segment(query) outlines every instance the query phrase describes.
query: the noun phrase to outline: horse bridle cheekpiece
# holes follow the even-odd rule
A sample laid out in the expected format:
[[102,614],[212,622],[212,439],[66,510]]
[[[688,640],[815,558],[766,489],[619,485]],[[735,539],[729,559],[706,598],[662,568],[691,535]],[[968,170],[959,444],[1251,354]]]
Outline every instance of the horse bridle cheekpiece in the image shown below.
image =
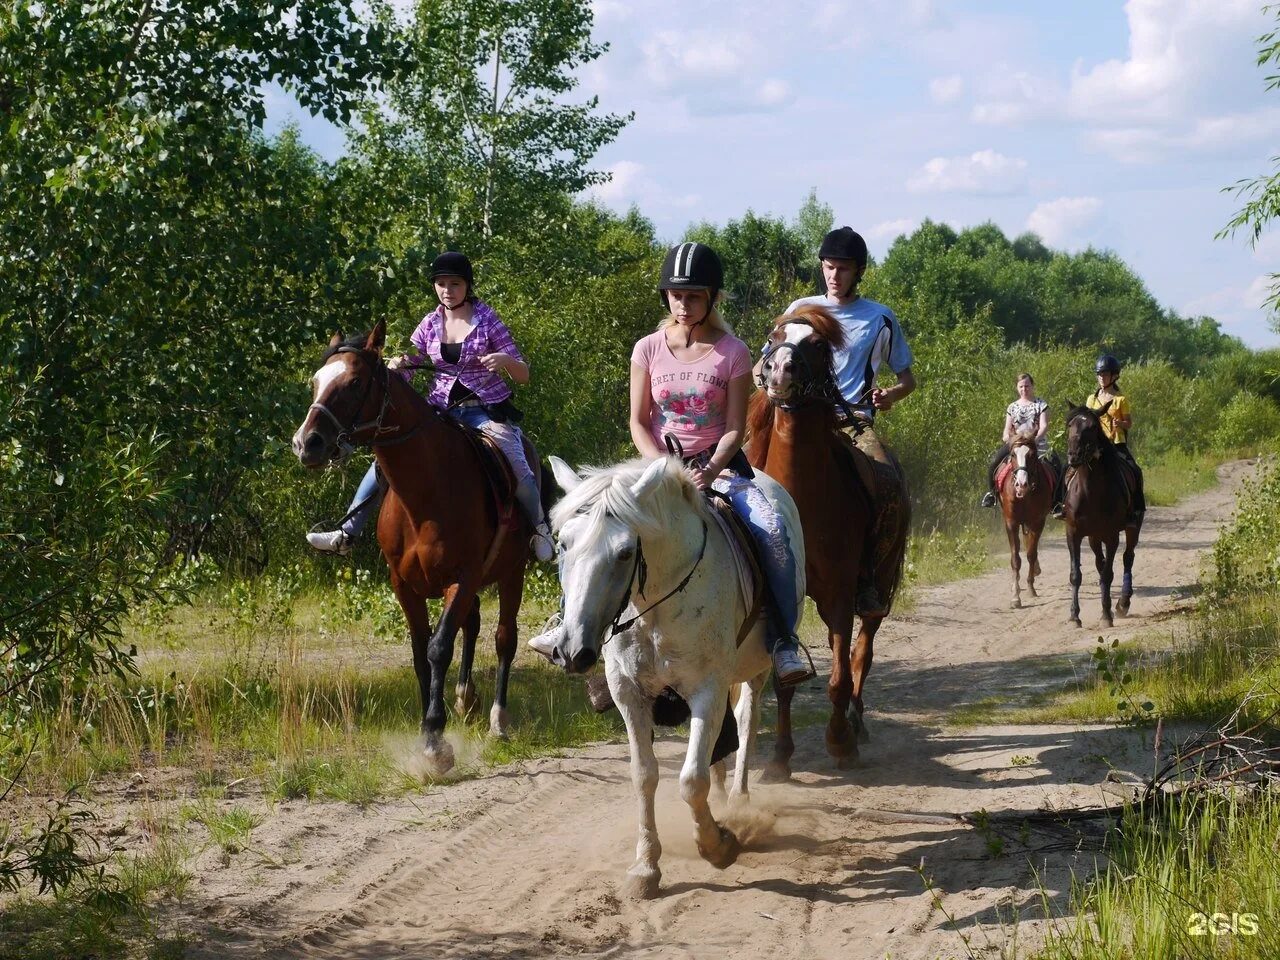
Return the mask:
[[[771,404],[789,412],[809,400],[825,400],[845,409],[846,414],[851,418],[852,412],[837,387],[829,365],[822,376],[817,375],[803,352],[797,352],[800,344],[784,339],[765,348],[756,384],[762,389],[767,389],[765,370],[775,356],[785,350],[790,351],[793,361],[801,371],[801,376],[792,376],[792,399],[784,400],[769,398]],[[814,328],[806,319],[788,318],[786,324],[794,323]],[[774,330],[782,329],[782,324]]]
[[[330,461],[331,466],[340,464],[354,453],[357,445],[364,443],[373,444],[381,442],[378,438],[384,431],[382,424],[390,404],[390,392],[388,382],[389,368],[379,356],[377,367],[380,376],[370,376],[356,410],[356,418],[364,408],[376,380],[380,379],[383,390],[383,397],[378,414],[374,419],[346,426],[341,421],[326,405],[318,401],[313,402],[308,409],[318,411],[329,419],[338,431],[336,442],[337,447]],[[362,348],[351,346],[341,346],[334,350],[332,355],[347,353],[362,355],[370,353]],[[355,434],[373,427],[373,436],[366,440],[359,440]]]
[[636,548],[636,559],[627,587],[615,616],[611,622],[610,633],[605,642],[628,629],[646,614],[667,600],[684,590],[703,559],[707,543],[708,533],[707,523],[703,519],[701,545],[696,559],[687,574],[672,590],[637,614],[623,622],[619,622],[630,600],[632,583],[638,583],[639,596],[644,599],[647,576],[647,564],[644,557],[641,539],[637,535]]

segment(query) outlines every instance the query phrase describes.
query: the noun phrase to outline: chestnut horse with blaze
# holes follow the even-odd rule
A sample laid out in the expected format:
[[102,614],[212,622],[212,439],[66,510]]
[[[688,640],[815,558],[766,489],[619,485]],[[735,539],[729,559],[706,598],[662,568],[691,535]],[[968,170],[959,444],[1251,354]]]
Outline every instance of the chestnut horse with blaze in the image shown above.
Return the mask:
[[1020,434],[1010,443],[1010,455],[997,472],[996,480],[1009,547],[1013,586],[1012,609],[1021,608],[1020,583],[1020,531],[1027,536],[1026,550],[1028,566],[1027,589],[1033,597],[1037,596],[1034,579],[1039,575],[1038,546],[1053,501],[1055,473],[1039,459],[1035,438]]
[[[517,646],[517,615],[522,596],[531,533],[520,511],[498,507],[480,454],[461,426],[418,394],[403,377],[391,374],[382,357],[386,326],[380,321],[371,333],[347,339],[335,334],[314,379],[314,400],[292,441],[295,453],[305,466],[317,468],[342,459],[357,445],[370,446],[388,487],[377,524],[378,541],[388,564],[392,587],[408,622],[423,713],[421,725],[425,758],[437,773],[453,767],[453,750],[443,736],[446,719],[444,687],[458,628],[463,630],[462,656],[456,688],[456,710],[466,716],[474,710],[477,696],[471,676],[475,645],[481,623],[477,591],[490,584],[497,584],[499,607],[495,643],[498,660],[495,696],[490,715],[490,735],[503,738],[509,733],[506,705],[509,674]],[[440,621],[433,631],[425,601],[444,597]],[[526,439],[526,452],[532,465],[539,462]]]
[[[855,596],[867,538],[871,533],[874,505],[855,464],[852,446],[839,429],[835,409],[841,401],[832,374],[832,351],[844,345],[844,333],[838,322],[820,306],[806,306],[775,321],[761,374],[766,389],[750,398],[748,457],[751,464],[779,482],[793,498],[799,512],[805,540],[807,591],[828,629],[833,664],[827,691],[833,708],[826,730],[826,745],[838,768],[850,768],[858,758],[858,742],[867,740],[863,721],[863,687],[872,662],[874,638],[883,618],[864,618],[854,643]],[[790,712],[794,689],[775,687],[779,708],[774,757],[761,776],[770,781],[790,778],[790,760],[794,750]]]

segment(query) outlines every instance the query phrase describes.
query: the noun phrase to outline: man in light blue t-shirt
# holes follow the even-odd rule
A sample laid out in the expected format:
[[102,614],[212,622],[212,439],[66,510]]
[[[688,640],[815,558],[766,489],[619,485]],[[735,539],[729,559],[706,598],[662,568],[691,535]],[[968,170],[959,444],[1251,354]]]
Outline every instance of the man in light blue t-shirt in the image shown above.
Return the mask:
[[[886,411],[917,387],[911,368],[913,357],[894,312],[884,305],[860,296],[857,290],[869,260],[865,240],[847,225],[827,233],[818,252],[827,293],[794,301],[787,309],[787,314],[806,304],[824,307],[842,324],[846,338],[845,348],[833,352],[833,374],[839,390],[853,410],[853,421],[844,425],[856,445],[876,464],[876,489],[869,491],[877,509],[866,564],[871,575],[860,582],[857,600],[858,613],[866,618],[885,615],[899,579],[905,547],[905,526],[910,516],[902,470],[895,457],[883,446],[873,428],[876,411]],[[897,383],[887,388],[876,387],[877,373],[886,365],[897,376]]]

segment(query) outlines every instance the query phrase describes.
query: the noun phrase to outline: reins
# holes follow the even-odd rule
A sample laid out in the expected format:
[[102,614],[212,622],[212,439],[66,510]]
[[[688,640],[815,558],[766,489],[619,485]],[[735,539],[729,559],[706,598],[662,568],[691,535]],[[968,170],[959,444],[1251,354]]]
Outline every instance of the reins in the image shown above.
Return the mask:
[[[353,454],[357,445],[388,446],[400,443],[408,439],[422,427],[421,418],[407,430],[402,426],[384,428],[383,423],[388,410],[393,406],[389,384],[390,371],[385,361],[379,357],[378,366],[379,376],[370,376],[357,408],[357,418],[367,403],[375,381],[380,381],[383,394],[378,414],[373,419],[354,423],[348,427],[323,403],[315,400],[308,409],[317,411],[327,417],[334,425],[337,431],[335,455],[330,459],[330,464],[335,465],[344,461]],[[361,354],[370,352],[354,346],[343,346],[335,349],[334,354],[349,353]],[[372,436],[364,440],[358,439],[356,435],[371,428],[373,432]],[[382,437],[381,434],[397,429],[403,431],[394,437]],[[424,365],[419,363],[414,369]]]
[[636,560],[627,588],[617,612],[611,622],[610,633],[604,643],[628,629],[646,614],[667,600],[684,590],[703,559],[708,537],[707,522],[702,520],[702,537],[700,549],[692,567],[681,581],[665,595],[625,622],[620,622],[622,616],[631,599],[631,585],[638,580],[639,594],[643,599],[647,574],[647,565],[644,559],[642,541],[637,537]]

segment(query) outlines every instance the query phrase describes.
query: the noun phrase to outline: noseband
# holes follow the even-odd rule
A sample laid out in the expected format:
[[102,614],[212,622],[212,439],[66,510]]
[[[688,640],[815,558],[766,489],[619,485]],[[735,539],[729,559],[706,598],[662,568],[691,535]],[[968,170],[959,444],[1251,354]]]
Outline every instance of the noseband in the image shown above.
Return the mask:
[[[382,400],[377,416],[373,419],[354,423],[348,427],[323,403],[315,401],[309,406],[308,411],[315,410],[327,417],[337,429],[335,454],[329,459],[331,464],[340,464],[352,455],[358,445],[384,445],[405,439],[419,428],[420,422],[401,435],[390,439],[381,439],[381,435],[393,428],[383,428],[383,421],[391,403],[388,379],[389,369],[384,361],[379,357],[376,376],[370,376],[356,410],[356,417],[365,408],[376,379],[380,382],[383,391]],[[334,354],[350,353],[363,354],[370,352],[354,346],[343,346],[335,349]],[[372,435],[360,440],[356,435],[368,429],[373,429]]]
[[[794,363],[800,370],[800,376],[792,375],[792,393],[785,399],[769,398],[769,402],[780,409],[791,412],[810,400],[823,400],[844,408],[847,415],[851,418],[852,412],[837,388],[829,365],[818,375],[803,353],[796,353],[799,344],[784,340],[766,347],[757,381],[759,388],[767,390],[765,369],[778,354],[785,350],[790,352]],[[788,323],[804,323],[799,320],[789,320]]]

